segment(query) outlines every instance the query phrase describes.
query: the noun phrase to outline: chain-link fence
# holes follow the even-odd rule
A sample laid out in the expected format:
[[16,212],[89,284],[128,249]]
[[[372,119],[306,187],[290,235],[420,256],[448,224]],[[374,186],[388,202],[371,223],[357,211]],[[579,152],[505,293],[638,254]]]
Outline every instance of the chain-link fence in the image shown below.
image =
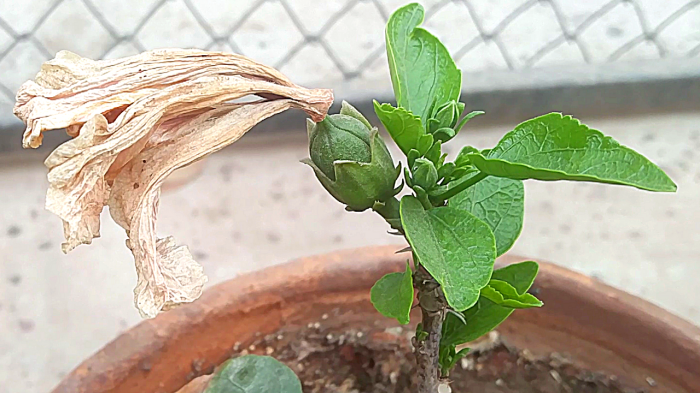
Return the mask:
[[[0,0],[0,104],[8,108],[13,104],[15,91],[23,81],[34,76],[42,62],[64,48],[90,58],[120,57],[159,47],[189,47],[238,52],[279,68],[300,84],[330,87],[352,86],[354,81],[376,81],[375,90],[390,89],[383,43],[383,27],[392,10],[407,2],[403,0],[28,0],[22,1]],[[695,57],[700,53],[700,0],[425,0],[427,28],[441,38],[465,72],[512,70],[562,65]],[[0,117],[12,116],[4,110]]]

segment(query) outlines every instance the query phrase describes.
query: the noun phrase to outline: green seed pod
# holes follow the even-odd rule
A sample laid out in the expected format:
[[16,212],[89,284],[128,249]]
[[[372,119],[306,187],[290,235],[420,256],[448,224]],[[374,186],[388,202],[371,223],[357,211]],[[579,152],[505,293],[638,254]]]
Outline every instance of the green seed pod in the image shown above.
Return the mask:
[[354,108],[345,102],[340,114],[327,116],[323,121],[316,123],[308,121],[310,159],[301,161],[312,167],[318,179],[330,194],[342,203],[346,204],[349,210],[361,211],[372,207],[376,201],[384,201],[394,196],[398,191],[394,187],[400,171],[399,167],[394,165],[392,158],[384,142],[379,135],[376,128],[368,129],[366,119]]

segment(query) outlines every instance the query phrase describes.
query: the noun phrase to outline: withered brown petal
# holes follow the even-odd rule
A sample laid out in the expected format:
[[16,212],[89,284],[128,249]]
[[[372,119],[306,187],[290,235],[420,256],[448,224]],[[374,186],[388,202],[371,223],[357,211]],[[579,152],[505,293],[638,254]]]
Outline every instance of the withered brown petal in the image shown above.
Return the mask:
[[[237,140],[257,123],[272,115],[293,107],[303,109],[317,122],[324,117],[333,99],[331,90],[301,88],[295,85],[279,72],[239,55],[191,50],[170,49],[147,52],[125,59],[93,61],[68,52],[60,52],[55,59],[45,63],[35,80],[24,83],[18,92],[15,114],[27,124],[23,142],[25,147],[39,147],[45,130],[65,128],[73,138],[53,151],[44,162],[49,169],[46,208],[62,218],[65,238],[62,248],[66,252],[99,236],[100,212],[109,203],[112,218],[128,232],[127,244],[134,255],[138,276],[134,302],[143,316],[152,317],[162,310],[198,298],[206,279],[201,266],[195,262],[185,246],[178,246],[172,237],[157,239],[155,229],[161,183],[169,174]],[[237,105],[230,102],[251,95],[263,98],[257,101]]]

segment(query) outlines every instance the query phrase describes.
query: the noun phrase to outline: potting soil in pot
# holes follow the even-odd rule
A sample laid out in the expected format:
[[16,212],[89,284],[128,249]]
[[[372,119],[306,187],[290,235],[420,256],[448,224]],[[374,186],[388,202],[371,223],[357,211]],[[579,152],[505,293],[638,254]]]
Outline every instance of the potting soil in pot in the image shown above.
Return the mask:
[[[288,333],[282,332],[260,338],[245,349],[238,344],[234,356],[248,354],[270,355],[288,365],[301,379],[305,393],[414,393],[411,387],[414,363],[410,338],[414,332],[399,327],[371,333],[357,330],[347,330],[342,334],[324,331],[319,323],[314,323],[299,331]],[[536,359],[525,349],[510,348],[501,342],[497,333],[493,332],[473,347],[471,353],[459,362],[451,373],[449,383],[453,393],[643,393],[646,389],[622,386],[616,376],[579,369],[563,355],[555,353],[544,359]]]

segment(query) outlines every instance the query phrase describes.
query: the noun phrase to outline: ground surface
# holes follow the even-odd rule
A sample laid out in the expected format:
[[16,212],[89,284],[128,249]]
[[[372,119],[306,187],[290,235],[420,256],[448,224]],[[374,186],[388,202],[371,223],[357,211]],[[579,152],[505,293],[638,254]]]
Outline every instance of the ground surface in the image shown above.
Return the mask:
[[[700,163],[700,113],[608,120],[584,119],[588,123],[645,154],[661,165],[680,186],[677,195],[654,194],[621,187],[568,183],[526,183],[526,215],[524,232],[511,252],[536,259],[549,260],[600,279],[660,305],[700,325],[700,286],[696,285],[700,272]],[[132,290],[136,281],[132,258],[124,245],[125,233],[105,215],[103,221],[102,238],[65,256],[59,251],[62,234],[59,219],[43,209],[46,170],[41,163],[47,151],[2,157],[0,164],[0,322],[0,392],[47,392],[64,374],[111,339],[140,320],[132,304]],[[179,242],[188,244],[210,279],[210,285],[251,270],[281,263],[293,258],[345,248],[396,242],[398,238],[387,235],[384,222],[370,213],[349,214],[321,188],[309,169],[297,161],[306,156],[305,135],[302,131],[274,136],[247,135],[240,143],[205,160],[202,174],[189,184],[163,195],[158,233],[174,235]],[[493,145],[508,127],[466,130],[459,138],[483,148]],[[456,151],[459,141],[451,143]]]

